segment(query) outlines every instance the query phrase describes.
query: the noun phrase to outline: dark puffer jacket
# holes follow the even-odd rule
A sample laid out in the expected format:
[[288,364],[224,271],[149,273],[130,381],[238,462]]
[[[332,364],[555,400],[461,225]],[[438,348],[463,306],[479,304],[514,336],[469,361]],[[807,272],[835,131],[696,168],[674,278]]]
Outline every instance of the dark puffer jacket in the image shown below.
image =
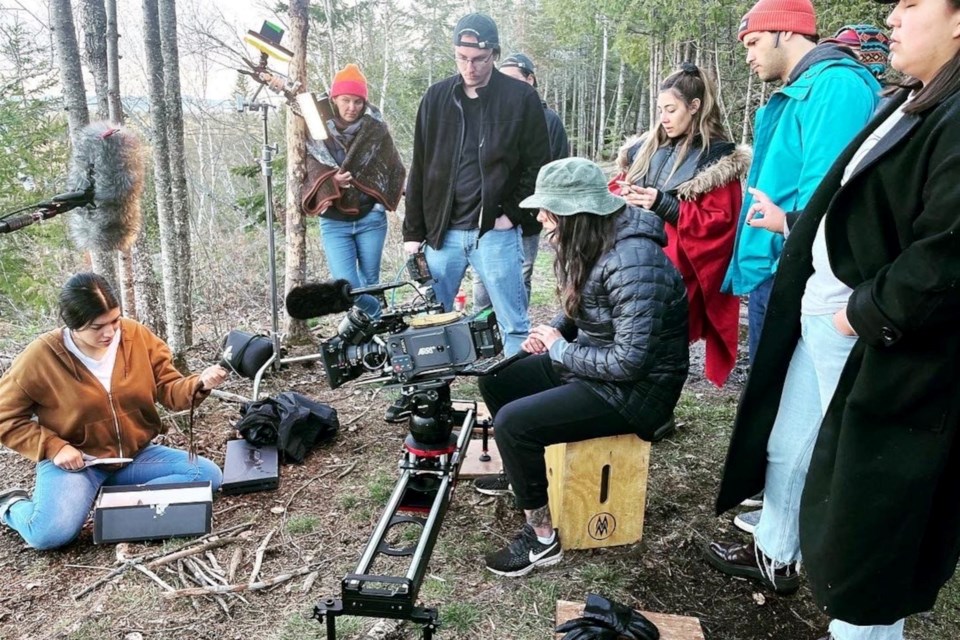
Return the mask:
[[571,343],[563,355],[562,364],[555,364],[564,380],[578,379],[614,407],[635,426],[639,435],[647,438],[668,419],[675,406],[688,373],[688,317],[686,289],[679,273],[663,252],[667,240],[661,219],[649,212],[629,206],[617,219],[615,246],[597,260],[583,288],[580,310],[576,318],[560,315],[552,322]]

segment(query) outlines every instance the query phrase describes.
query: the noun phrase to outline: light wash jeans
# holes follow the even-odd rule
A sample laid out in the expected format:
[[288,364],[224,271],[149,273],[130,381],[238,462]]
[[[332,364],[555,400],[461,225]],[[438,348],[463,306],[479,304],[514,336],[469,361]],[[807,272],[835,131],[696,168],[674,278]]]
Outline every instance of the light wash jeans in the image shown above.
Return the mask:
[[20,534],[30,547],[41,550],[58,548],[67,544],[77,537],[92,507],[101,486],[194,482],[210,481],[215,493],[222,482],[222,472],[212,461],[198,456],[192,463],[188,460],[188,452],[159,445],[147,445],[133,461],[117,471],[108,471],[96,468],[89,468],[74,472],[63,470],[50,460],[42,460],[36,466],[36,482],[32,499],[18,501],[9,506],[3,521]]
[[[767,446],[767,463],[762,514],[754,532],[756,544],[763,553],[773,560],[773,568],[801,560],[799,532],[800,501],[813,450],[823,418],[835,391],[844,366],[857,338],[841,335],[833,325],[832,315],[801,316],[801,337],[791,358],[777,415]],[[834,620],[829,627],[834,640],[902,640],[903,619],[892,625],[876,626],[857,626]]]
[[[382,205],[377,204],[370,213],[356,221],[341,221],[320,217],[321,238],[329,270],[334,279],[345,279],[355,288],[371,286],[379,283],[381,262],[387,231],[387,219]],[[379,302],[373,296],[363,295],[356,299],[355,305],[373,318],[379,318],[381,310]]]
[[[539,247],[540,233],[522,237],[522,246],[524,257],[522,266],[524,286],[527,293],[528,303],[532,296],[532,274]],[[477,312],[491,306],[490,298],[483,283],[479,278],[475,278],[473,284],[473,309]]]
[[487,287],[504,342],[504,353],[509,356],[517,352],[530,330],[527,312],[528,300],[522,277],[523,252],[519,227],[504,230],[490,230],[478,239],[479,230],[448,230],[445,234],[442,247],[438,250],[427,246],[425,253],[429,268],[435,280],[434,290],[438,299],[447,311],[453,309],[453,300],[460,287],[467,265],[472,267]]

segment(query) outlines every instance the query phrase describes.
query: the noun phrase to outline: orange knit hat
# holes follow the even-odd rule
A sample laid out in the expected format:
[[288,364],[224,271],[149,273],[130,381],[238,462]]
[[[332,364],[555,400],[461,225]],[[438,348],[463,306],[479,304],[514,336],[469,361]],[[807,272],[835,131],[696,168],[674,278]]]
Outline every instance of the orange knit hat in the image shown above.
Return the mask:
[[335,74],[331,89],[331,93],[330,97],[334,98],[341,95],[352,95],[360,97],[365,100],[367,100],[368,95],[366,78],[356,64],[350,63]]
[[742,18],[738,31],[738,37],[741,41],[749,33],[761,31],[784,32],[792,32],[804,35],[816,35],[816,16],[810,0],[759,0],[747,14]]

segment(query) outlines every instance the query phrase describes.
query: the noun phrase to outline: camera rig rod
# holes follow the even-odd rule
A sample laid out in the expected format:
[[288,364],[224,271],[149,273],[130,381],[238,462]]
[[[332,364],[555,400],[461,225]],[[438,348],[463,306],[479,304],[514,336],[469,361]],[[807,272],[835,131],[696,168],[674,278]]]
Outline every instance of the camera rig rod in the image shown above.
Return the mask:
[[[354,572],[345,576],[341,583],[341,599],[326,598],[314,607],[314,617],[326,625],[327,640],[336,640],[336,618],[345,615],[409,620],[421,626],[424,640],[431,640],[439,624],[438,609],[417,606],[418,595],[456,483],[460,466],[465,456],[476,421],[476,404],[465,411],[452,411],[453,417],[461,423],[454,450],[435,458],[423,458],[418,455],[407,454],[405,463],[401,463],[402,471],[383,513],[364,550]],[[411,510],[404,505],[404,498],[419,475],[439,479],[426,519],[415,519],[398,513]],[[416,546],[399,549],[391,548],[385,539],[392,525],[412,522],[423,523]],[[388,576],[369,573],[376,558],[380,555],[411,556],[411,561],[404,576]],[[450,404],[447,396],[441,403]]]

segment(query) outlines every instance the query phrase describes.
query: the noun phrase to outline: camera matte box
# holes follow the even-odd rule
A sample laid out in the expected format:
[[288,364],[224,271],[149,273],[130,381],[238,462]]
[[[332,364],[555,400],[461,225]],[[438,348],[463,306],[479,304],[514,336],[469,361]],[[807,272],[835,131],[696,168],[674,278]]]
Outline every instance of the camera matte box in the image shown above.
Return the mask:
[[148,485],[127,485],[102,487],[95,505],[94,518],[94,544],[105,544],[128,541],[142,541],[202,535],[210,532],[212,523],[212,490],[210,481]]
[[223,482],[220,489],[224,495],[231,495],[277,489],[279,484],[278,463],[278,451],[276,446],[268,445],[255,446],[243,439],[227,441]]

